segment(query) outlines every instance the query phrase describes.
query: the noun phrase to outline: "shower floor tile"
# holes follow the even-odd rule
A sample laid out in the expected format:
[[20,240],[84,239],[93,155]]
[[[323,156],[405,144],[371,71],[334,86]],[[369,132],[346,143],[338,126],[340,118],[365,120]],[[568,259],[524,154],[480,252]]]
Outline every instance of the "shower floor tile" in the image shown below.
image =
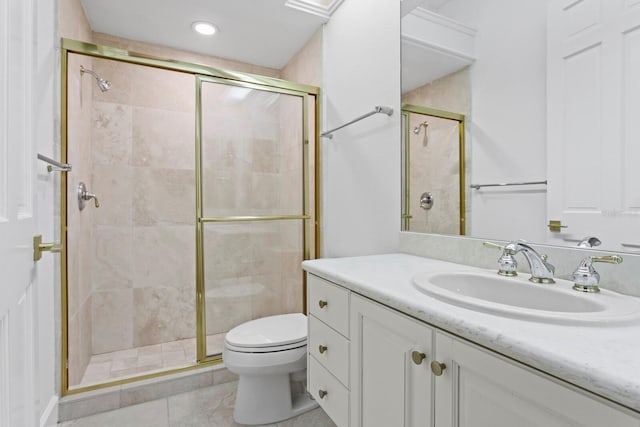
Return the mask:
[[[164,343],[100,354],[92,356],[79,385],[72,385],[72,388],[89,386],[146,374],[156,373],[164,370],[192,366],[196,360],[196,338],[191,338]],[[206,347],[208,354],[222,354],[225,333],[207,336]]]

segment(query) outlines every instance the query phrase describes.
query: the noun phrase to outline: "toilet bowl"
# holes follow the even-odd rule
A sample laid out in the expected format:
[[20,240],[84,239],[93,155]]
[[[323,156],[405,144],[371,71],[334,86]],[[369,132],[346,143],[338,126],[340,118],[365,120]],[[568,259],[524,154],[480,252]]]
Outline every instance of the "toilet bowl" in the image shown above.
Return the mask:
[[306,315],[299,313],[294,313],[267,317],[250,321],[234,328],[226,334],[223,354],[223,359],[227,369],[239,376],[234,413],[234,420],[240,424],[253,425],[275,423],[301,414],[318,406],[306,391],[307,323]]

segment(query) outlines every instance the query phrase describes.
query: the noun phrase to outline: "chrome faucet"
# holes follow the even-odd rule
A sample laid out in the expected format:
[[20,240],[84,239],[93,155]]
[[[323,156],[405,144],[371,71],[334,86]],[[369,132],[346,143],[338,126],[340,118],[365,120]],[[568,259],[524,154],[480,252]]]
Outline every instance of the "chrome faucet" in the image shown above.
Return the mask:
[[555,283],[554,277],[555,267],[546,261],[546,255],[541,255],[524,241],[512,242],[504,246],[489,242],[483,242],[484,246],[489,247],[498,248],[503,250],[502,256],[498,259],[499,267],[498,274],[506,276],[517,276],[517,262],[514,256],[519,253],[523,254],[529,265],[531,273],[530,281],[535,283],[550,284]]
[[621,263],[623,259],[617,255],[613,255],[609,256],[589,256],[583,259],[572,275],[572,279],[574,283],[573,289],[578,291],[594,293],[601,291],[598,286],[600,279],[599,273],[594,269],[593,264],[595,262],[603,262],[615,264]]
[[593,236],[587,236],[579,242],[577,246],[580,247],[587,248],[591,247],[598,246],[602,243],[601,242],[597,237]]
[[551,284],[555,283],[554,277],[555,267],[546,261],[546,255],[541,255],[526,243],[522,241],[506,244],[504,251],[508,250],[514,254],[521,253],[524,255],[529,265],[531,274],[530,281],[536,283],[547,284]]

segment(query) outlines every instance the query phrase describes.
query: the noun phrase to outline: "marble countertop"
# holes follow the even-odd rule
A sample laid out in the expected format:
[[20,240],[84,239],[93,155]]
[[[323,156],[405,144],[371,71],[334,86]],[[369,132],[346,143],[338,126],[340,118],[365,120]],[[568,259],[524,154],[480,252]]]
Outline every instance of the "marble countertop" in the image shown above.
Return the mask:
[[412,277],[417,273],[428,271],[487,271],[473,267],[405,254],[387,254],[357,257],[320,259],[303,262],[303,269],[397,310],[561,379],[640,412],[640,324],[608,326],[572,326],[521,320],[478,312],[442,302],[421,292],[412,285]]

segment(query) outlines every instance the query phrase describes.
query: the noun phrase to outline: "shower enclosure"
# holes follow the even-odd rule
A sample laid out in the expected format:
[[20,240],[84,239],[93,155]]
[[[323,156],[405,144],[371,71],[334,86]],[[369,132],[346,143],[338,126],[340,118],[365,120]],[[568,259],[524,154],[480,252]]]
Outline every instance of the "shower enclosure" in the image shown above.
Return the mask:
[[[62,177],[62,229],[66,231],[63,259],[63,392],[72,393],[220,361],[225,332],[242,322],[267,315],[303,311],[303,275],[299,262],[314,256],[317,229],[315,207],[316,114],[318,88],[275,79],[223,71],[203,66],[136,56],[124,51],[63,39],[63,160],[73,165],[73,170]],[[85,194],[84,209],[79,209],[80,184],[96,199]]]
[[407,231],[459,235],[465,235],[465,140],[464,115],[411,104],[402,104],[402,175],[402,229]]

